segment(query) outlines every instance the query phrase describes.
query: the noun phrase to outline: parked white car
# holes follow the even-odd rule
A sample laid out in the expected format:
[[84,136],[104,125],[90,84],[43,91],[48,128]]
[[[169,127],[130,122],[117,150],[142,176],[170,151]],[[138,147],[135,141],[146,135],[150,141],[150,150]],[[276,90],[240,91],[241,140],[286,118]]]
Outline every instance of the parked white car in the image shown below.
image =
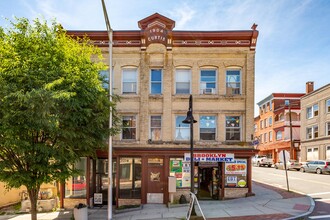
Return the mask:
[[257,155],[252,158],[252,165],[255,166],[261,167],[262,166],[266,166],[270,167],[275,164],[274,163],[274,162],[272,158],[268,158],[267,156],[263,155]]

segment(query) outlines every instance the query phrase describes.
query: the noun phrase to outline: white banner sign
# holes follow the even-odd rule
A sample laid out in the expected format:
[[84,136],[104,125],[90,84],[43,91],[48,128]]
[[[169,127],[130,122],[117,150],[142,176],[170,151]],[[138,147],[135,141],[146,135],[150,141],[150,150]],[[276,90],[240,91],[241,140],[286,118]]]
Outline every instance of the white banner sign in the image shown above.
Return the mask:
[[[230,162],[234,160],[234,154],[232,153],[195,153],[193,154],[194,160],[194,162]],[[184,156],[184,160],[186,161],[190,161],[190,153],[185,153]]]

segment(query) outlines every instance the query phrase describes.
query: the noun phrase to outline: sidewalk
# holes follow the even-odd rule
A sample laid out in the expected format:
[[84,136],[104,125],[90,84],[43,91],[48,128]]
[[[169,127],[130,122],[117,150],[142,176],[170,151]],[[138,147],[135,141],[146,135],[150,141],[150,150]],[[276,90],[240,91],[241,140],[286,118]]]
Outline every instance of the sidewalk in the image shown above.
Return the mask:
[[[287,191],[259,183],[253,181],[253,190],[255,196],[244,198],[220,201],[199,201],[201,207],[206,219],[211,220],[225,219],[232,220],[238,219],[242,220],[263,219],[270,219],[274,220],[279,219],[295,219],[307,215],[313,211],[314,206],[314,202],[310,197]],[[145,204],[142,208],[137,210],[114,214],[112,219],[119,220],[136,220],[151,219],[158,220],[162,219],[173,220],[185,219],[188,209],[188,205],[169,208],[162,204]],[[71,211],[63,211],[59,212],[43,213],[38,214],[38,220],[49,220],[53,219],[64,220],[69,220],[73,216]],[[107,210],[105,205],[103,208],[92,208],[88,210],[89,216],[89,220],[107,220]],[[25,220],[30,219],[30,214],[25,214],[23,215],[8,215],[0,216],[0,220],[8,219],[13,220]],[[195,206],[196,213],[201,216],[200,210]]]

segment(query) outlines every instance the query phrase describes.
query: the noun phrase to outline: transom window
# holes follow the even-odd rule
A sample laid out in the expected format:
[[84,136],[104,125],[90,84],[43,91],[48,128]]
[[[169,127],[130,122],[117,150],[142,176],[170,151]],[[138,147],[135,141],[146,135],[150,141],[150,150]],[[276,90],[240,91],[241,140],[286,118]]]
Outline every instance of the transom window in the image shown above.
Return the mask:
[[190,94],[190,90],[191,74],[191,70],[189,69],[176,69],[176,94]]
[[136,138],[136,116],[123,116],[122,119],[122,139],[127,140],[135,140]]
[[153,69],[151,70],[151,74],[150,78],[151,80],[150,89],[150,93],[153,94],[161,94],[162,92],[162,70],[160,69]]
[[189,140],[190,138],[190,124],[185,124],[181,122],[187,117],[183,116],[176,116],[176,124],[175,139],[178,140]]
[[200,119],[200,140],[215,140],[216,132],[216,117],[214,116],[201,116]]
[[124,94],[137,94],[137,69],[135,68],[126,68],[128,69],[123,69],[122,74],[123,72],[122,79],[123,79],[122,92]]
[[158,115],[159,116],[151,116],[150,119],[150,132],[151,140],[156,141],[161,140],[161,131],[162,121],[162,117]]
[[240,140],[241,126],[240,120],[240,116],[226,116],[226,140],[233,140],[238,141]]
[[226,73],[226,94],[229,95],[237,95],[241,94],[241,71],[239,70],[227,70]]
[[201,70],[200,81],[200,94],[215,94],[216,86],[216,70]]

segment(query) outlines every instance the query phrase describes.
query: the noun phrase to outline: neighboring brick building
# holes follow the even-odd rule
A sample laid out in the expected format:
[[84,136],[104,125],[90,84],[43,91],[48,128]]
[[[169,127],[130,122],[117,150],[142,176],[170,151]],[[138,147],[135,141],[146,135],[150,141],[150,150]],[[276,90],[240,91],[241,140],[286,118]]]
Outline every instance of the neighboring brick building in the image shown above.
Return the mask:
[[[114,93],[120,95],[121,101],[116,108],[122,117],[123,127],[121,134],[113,138],[114,184],[116,206],[151,203],[168,203],[170,199],[168,191],[168,176],[175,176],[177,187],[176,200],[182,194],[187,194],[190,190],[190,164],[184,160],[185,154],[190,152],[190,141],[189,125],[181,123],[186,117],[190,93],[193,97],[193,116],[198,121],[194,126],[194,144],[195,160],[202,160],[195,163],[195,189],[199,198],[216,199],[243,197],[252,193],[251,178],[251,157],[257,152],[252,145],[254,117],[255,51],[258,33],[254,24],[252,30],[236,31],[174,31],[175,21],[156,13],[138,22],[140,30],[130,31],[114,31],[113,58],[113,81]],[[98,152],[98,160],[87,158],[77,165],[86,170],[85,175],[68,180],[63,190],[67,207],[73,204],[73,198],[86,199],[89,204],[94,192],[104,192],[103,199],[106,203],[107,183],[107,152]],[[106,31],[69,31],[68,35],[79,36],[86,35],[103,50],[106,63],[108,59],[108,36]],[[73,184],[87,183],[86,190],[74,190]],[[224,162],[234,159],[232,162]]]
[[308,82],[306,85],[306,95],[301,98],[301,111],[302,115],[301,120],[301,153],[302,161],[317,160],[323,160],[327,159],[330,160],[330,83],[314,91],[314,86],[313,82]]
[[[279,155],[283,150],[287,151],[288,158],[299,160],[300,124],[300,98],[305,94],[301,93],[273,93],[256,104],[259,106],[259,115],[255,119],[255,138],[259,144],[255,146],[260,150],[258,154],[267,156],[273,158],[274,162],[279,162]],[[289,112],[291,111],[292,147],[291,146],[290,121]]]

